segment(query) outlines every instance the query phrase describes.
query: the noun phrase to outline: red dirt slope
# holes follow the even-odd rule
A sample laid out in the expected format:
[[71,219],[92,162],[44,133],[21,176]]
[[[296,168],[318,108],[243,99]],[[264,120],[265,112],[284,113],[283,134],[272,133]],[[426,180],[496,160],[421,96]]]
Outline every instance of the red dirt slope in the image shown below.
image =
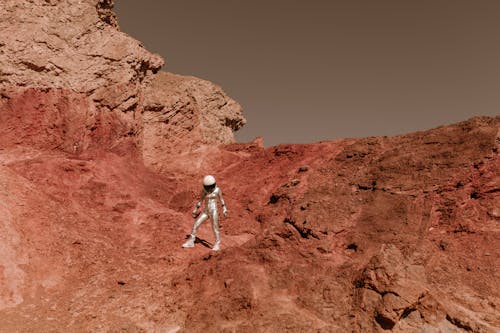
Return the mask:
[[[133,135],[121,130],[118,118],[99,118],[99,111],[72,113],[77,104],[33,106],[37,98],[11,99],[2,106],[0,131],[0,332],[432,332],[497,332],[500,328],[498,279],[500,250],[498,153],[500,118],[478,118],[424,132],[389,138],[351,139],[305,145],[282,145],[265,149],[256,143],[227,145],[217,148],[202,146],[193,153],[174,155],[163,164],[160,175],[144,167]],[[207,247],[213,237],[208,223],[200,229],[200,243],[190,251],[180,247],[192,225],[191,210],[202,174],[213,173],[223,191],[230,211],[229,219],[222,221],[222,250],[216,254]],[[45,113],[43,125],[34,119],[30,107]]]

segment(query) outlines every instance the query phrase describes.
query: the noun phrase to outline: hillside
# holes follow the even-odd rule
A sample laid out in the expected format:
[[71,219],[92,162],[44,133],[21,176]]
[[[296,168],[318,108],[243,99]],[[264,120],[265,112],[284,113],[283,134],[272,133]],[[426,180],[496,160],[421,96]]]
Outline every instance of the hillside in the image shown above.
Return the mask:
[[[500,182],[499,171],[500,117],[481,117],[425,131],[393,137],[351,138],[328,142],[263,147],[259,139],[249,143],[234,143],[233,133],[246,123],[240,106],[219,87],[207,81],[159,71],[164,61],[143,48],[137,41],[119,31],[109,0],[23,2],[4,0],[0,6],[0,306],[0,332],[462,332],[498,332],[500,328],[500,292],[497,285],[500,278]],[[213,236],[209,221],[202,226],[194,249],[181,248],[192,226],[191,212],[204,174],[214,174],[230,208],[228,219],[222,219],[222,251],[211,251]]]

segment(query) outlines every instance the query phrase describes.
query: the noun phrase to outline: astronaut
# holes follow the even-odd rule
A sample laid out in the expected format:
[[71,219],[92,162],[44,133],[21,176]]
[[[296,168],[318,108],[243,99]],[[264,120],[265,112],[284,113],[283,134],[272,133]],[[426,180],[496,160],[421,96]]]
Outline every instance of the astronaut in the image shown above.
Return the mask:
[[[199,200],[196,204],[192,214],[193,218],[197,218],[194,223],[190,238],[181,246],[184,248],[189,248],[194,247],[194,243],[196,238],[197,229],[209,216],[212,220],[212,226],[215,237],[215,242],[211,250],[218,251],[220,248],[220,236],[218,218],[218,200],[219,198],[223,211],[222,210],[224,217],[227,217],[227,209],[222,196],[222,192],[218,186],[217,188],[215,177],[208,175],[203,178],[203,189]],[[202,205],[203,201],[205,201],[205,206],[200,215],[198,217],[198,210]]]

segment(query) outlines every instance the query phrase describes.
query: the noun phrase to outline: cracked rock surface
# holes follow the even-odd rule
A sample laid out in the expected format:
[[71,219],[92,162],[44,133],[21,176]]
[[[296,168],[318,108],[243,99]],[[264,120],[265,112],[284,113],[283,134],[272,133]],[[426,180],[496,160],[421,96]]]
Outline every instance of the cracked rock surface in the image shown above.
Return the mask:
[[168,162],[172,155],[180,154],[191,155],[193,159],[200,156],[199,148],[208,145],[215,146],[234,142],[233,132],[241,128],[246,121],[242,114],[242,108],[238,103],[225,94],[221,88],[210,82],[193,77],[182,76],[164,72],[159,72],[152,80],[145,90],[144,96],[143,131],[143,156],[145,164],[160,172]]
[[[28,100],[32,104],[38,99],[43,106],[47,99],[60,106],[66,104],[67,99],[80,100],[80,104],[88,104],[91,111],[83,121],[90,125],[81,134],[61,139],[64,143],[51,143],[60,146],[78,145],[81,151],[92,146],[86,138],[99,136],[93,135],[97,131],[106,132],[108,136],[105,143],[107,147],[137,146],[145,148],[142,153],[148,165],[161,170],[161,158],[172,151],[191,150],[202,144],[222,144],[234,141],[233,133],[246,123],[241,113],[241,106],[225,94],[220,87],[200,79],[158,72],[165,62],[161,57],[146,50],[140,42],[120,31],[112,9],[114,0],[36,0],[28,1],[6,0],[0,3],[0,95],[18,110],[27,110],[20,105],[20,98]],[[101,137],[96,144],[104,144]],[[59,101],[54,100],[54,96],[61,96]],[[66,126],[74,126],[70,120]],[[65,114],[60,117],[70,119]]]
[[[15,85],[24,87],[63,88],[89,95],[98,104],[110,109],[121,108],[125,110],[131,103],[130,99],[136,98],[142,82],[148,75],[159,70],[163,64],[162,58],[149,52],[137,41],[118,30],[114,15],[111,11],[112,1],[94,0],[75,1],[41,0],[26,1],[4,0],[0,6],[0,60],[1,66],[0,85]],[[109,94],[110,90],[124,90],[117,94]]]

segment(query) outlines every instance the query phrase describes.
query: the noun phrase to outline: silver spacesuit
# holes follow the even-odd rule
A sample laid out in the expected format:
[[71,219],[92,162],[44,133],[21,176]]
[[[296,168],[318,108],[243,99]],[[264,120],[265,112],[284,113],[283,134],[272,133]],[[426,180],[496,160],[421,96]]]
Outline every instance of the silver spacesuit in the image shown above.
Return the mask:
[[[217,188],[215,178],[209,175],[204,177],[203,182],[203,189],[199,199],[192,213],[193,217],[198,217],[195,222],[189,239],[181,246],[185,248],[194,247],[194,244],[196,237],[197,230],[202,223],[209,217],[211,218],[213,230],[215,237],[215,242],[211,250],[218,251],[220,248],[220,236],[218,218],[218,201],[219,199],[223,210],[223,214],[225,218],[227,215],[227,209],[222,196],[222,192],[218,186]],[[202,205],[203,201],[205,201],[205,206],[200,215],[198,216],[198,210]]]

